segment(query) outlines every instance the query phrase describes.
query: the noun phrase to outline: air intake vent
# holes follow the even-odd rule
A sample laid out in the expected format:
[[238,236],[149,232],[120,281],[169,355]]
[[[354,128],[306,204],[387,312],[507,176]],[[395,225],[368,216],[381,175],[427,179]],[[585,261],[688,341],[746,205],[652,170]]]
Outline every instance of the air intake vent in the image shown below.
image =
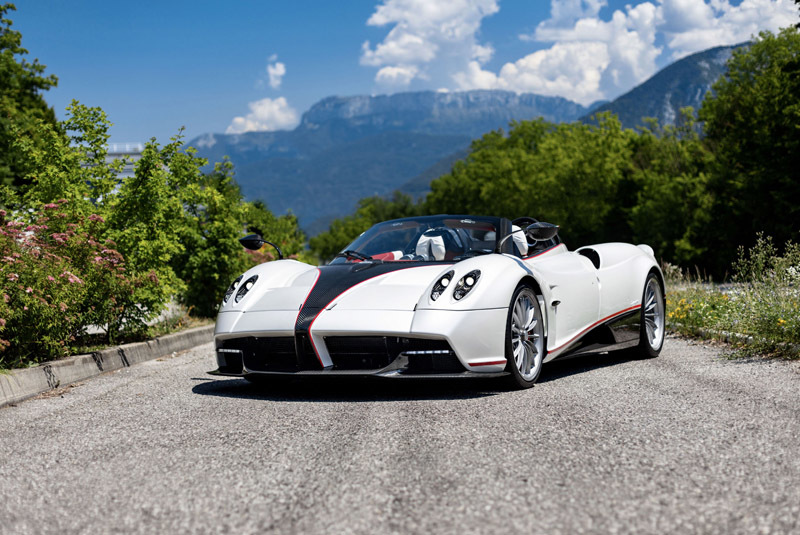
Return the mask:
[[236,349],[242,351],[244,367],[253,371],[281,371],[288,372],[297,371],[298,367],[294,341],[294,337],[246,337],[222,341],[222,349]]
[[409,358],[408,373],[460,372],[464,370],[448,343],[443,340],[414,339],[410,338],[369,336],[370,337],[326,337],[325,342],[335,369],[346,370],[376,370],[388,367],[401,353]]

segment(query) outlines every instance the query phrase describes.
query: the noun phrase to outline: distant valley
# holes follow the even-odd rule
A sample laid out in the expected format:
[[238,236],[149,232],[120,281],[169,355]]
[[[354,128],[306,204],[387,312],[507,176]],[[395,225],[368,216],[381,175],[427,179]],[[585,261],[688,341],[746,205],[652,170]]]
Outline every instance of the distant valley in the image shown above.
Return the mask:
[[698,107],[713,82],[722,74],[733,47],[719,47],[690,56],[670,65],[639,86],[611,102],[601,102],[585,107],[563,98],[489,90],[448,93],[440,92],[417,92],[375,96],[329,97],[312,106],[303,116],[300,125],[291,131],[253,132],[242,134],[206,134],[188,142],[213,163],[228,155],[236,167],[236,178],[248,200],[261,198],[277,215],[290,211],[298,216],[302,227],[312,235],[324,230],[333,218],[351,213],[360,197],[389,194],[397,188],[418,198],[427,191],[431,180],[449,171],[453,162],[466,156],[471,141],[489,131],[507,127],[509,122],[540,117],[552,122],[587,120],[594,111],[610,111],[617,114],[626,128],[640,125],[642,117],[656,117],[661,124],[672,124],[682,106]]

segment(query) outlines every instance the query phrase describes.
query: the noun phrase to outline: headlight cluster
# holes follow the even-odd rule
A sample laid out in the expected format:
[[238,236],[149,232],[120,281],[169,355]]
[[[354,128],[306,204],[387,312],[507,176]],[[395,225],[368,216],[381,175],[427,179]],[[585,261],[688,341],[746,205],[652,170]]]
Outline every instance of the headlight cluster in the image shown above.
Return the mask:
[[236,293],[235,302],[238,303],[247,293],[254,285],[258,278],[258,275],[254,275],[248,279],[241,285]]
[[223,299],[223,303],[227,303],[230,298],[233,294],[237,286],[242,279],[241,275],[233,281],[226,291]]
[[[481,274],[480,270],[473,270],[466,274],[457,282],[453,291],[453,298],[456,300],[461,300],[474,288]],[[451,270],[438,279],[434,285],[430,296],[432,301],[436,301],[445,291],[451,284],[455,272]]]
[[454,299],[459,300],[463,299],[474,287],[480,277],[481,272],[478,270],[473,270],[460,279],[456,285],[453,294]]
[[455,272],[451,270],[441,277],[436,283],[433,288],[431,295],[431,300],[436,301],[449,285]]

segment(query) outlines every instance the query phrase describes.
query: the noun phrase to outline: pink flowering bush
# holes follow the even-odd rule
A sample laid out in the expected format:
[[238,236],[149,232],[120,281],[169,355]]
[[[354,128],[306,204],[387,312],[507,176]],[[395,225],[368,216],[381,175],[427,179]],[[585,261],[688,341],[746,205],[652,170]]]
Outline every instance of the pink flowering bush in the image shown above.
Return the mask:
[[136,304],[136,289],[158,284],[153,276],[130,277],[126,272],[124,260],[111,241],[99,241],[97,236],[102,234],[103,219],[98,216],[69,215],[67,201],[44,204],[39,212],[33,213],[29,225],[12,218],[0,209],[0,367],[11,367],[40,362],[67,355],[84,334],[88,325],[107,325],[108,341],[112,342],[124,326],[123,333],[143,329],[146,315]]

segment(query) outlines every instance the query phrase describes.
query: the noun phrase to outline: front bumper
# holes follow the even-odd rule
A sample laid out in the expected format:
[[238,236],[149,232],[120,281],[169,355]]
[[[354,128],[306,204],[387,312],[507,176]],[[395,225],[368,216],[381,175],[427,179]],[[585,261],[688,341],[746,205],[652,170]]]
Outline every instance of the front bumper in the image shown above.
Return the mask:
[[446,340],[438,339],[425,339],[389,336],[336,336],[324,337],[327,353],[332,365],[325,368],[314,365],[314,361],[301,353],[304,342],[300,337],[246,337],[221,340],[217,344],[217,361],[219,368],[209,374],[242,377],[249,375],[352,376],[405,377],[431,377],[448,378],[478,376],[482,377],[506,375],[504,371],[475,373],[463,366]]
[[505,374],[505,334],[507,309],[493,309],[462,311],[440,310],[397,311],[391,310],[367,311],[340,310],[336,308],[321,312],[307,332],[300,334],[290,328],[292,318],[277,318],[277,312],[268,313],[220,314],[215,334],[219,369],[213,372],[218,375],[243,376],[248,374],[297,375],[367,375],[393,377],[420,376],[452,377],[475,376],[489,377]]

